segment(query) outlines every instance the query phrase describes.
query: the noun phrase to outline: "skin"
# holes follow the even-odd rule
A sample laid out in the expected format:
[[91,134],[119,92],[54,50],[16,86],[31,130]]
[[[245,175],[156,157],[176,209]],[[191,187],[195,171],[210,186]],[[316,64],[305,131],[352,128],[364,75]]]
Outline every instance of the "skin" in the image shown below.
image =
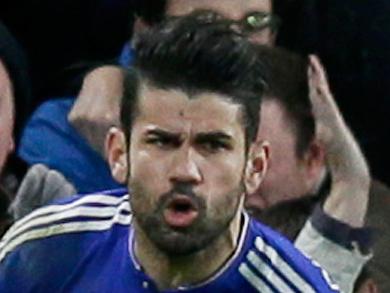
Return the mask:
[[300,158],[296,153],[296,135],[291,121],[287,116],[284,108],[275,102],[269,101],[263,103],[261,112],[262,116],[262,122],[259,129],[258,140],[266,139],[270,142],[269,159],[269,169],[263,183],[258,190],[250,194],[246,202],[246,207],[252,210],[262,210],[287,199],[301,198],[315,192],[323,181],[325,168],[327,169],[332,179],[332,184],[330,192],[323,206],[324,210],[328,215],[353,227],[363,227],[367,209],[370,181],[370,176],[367,163],[359,146],[345,122],[330,91],[323,67],[315,56],[311,56],[308,73],[309,79],[310,98],[312,105],[314,118],[316,122],[316,132],[312,142]]
[[[261,12],[272,13],[272,2],[269,0],[248,0],[244,1],[230,0],[220,0],[216,1],[204,0],[172,0],[168,1],[166,14],[172,16],[181,16],[186,15],[196,10],[202,9],[212,10],[219,13],[226,18],[234,20],[241,20],[248,12]],[[250,40],[256,43],[270,45],[274,44],[275,34],[268,28],[267,28],[259,32],[254,33],[249,36]]]
[[308,71],[310,95],[309,95],[313,108],[313,112],[316,122],[316,140],[322,145],[326,151],[325,161],[332,180],[332,184],[330,194],[325,202],[323,207],[325,212],[329,215],[338,220],[348,224],[353,227],[362,227],[365,223],[365,216],[367,212],[370,185],[371,179],[368,165],[363,153],[359,145],[345,121],[340,111],[330,90],[324,68],[317,57],[313,55],[309,58],[310,63]]
[[[113,125],[117,125],[118,117],[118,109],[121,95],[117,94],[122,92],[118,88],[118,81],[122,82],[121,72],[111,66],[106,66],[93,70],[84,80],[83,87],[68,117],[69,122],[73,125],[102,156],[106,158],[105,140],[108,127]],[[208,1],[206,0],[171,0],[167,2],[166,16],[181,16],[186,15],[198,9],[208,9],[219,13],[225,17],[234,20],[240,20],[249,12],[257,11],[271,13],[272,11],[272,1],[268,0],[249,0],[245,1],[229,0]],[[256,43],[273,46],[277,32],[272,32],[268,27],[263,30],[249,35],[250,40]],[[140,32],[148,27],[145,23],[138,19],[134,23],[134,32]],[[95,103],[97,98],[100,103]]]
[[370,278],[366,280],[365,280],[357,290],[356,288],[356,293],[380,293],[378,286],[375,281],[371,278]]
[[323,162],[322,157],[317,157],[312,154],[311,150],[308,150],[303,157],[299,157],[296,152],[297,139],[296,132],[293,123],[288,117],[285,108],[278,102],[274,100],[266,100],[262,103],[261,114],[261,122],[257,136],[259,140],[267,140],[270,145],[268,156],[269,169],[266,177],[254,196],[248,196],[246,203],[247,208],[265,209],[283,201],[299,198],[314,191],[315,186],[320,177],[321,172],[323,168]]
[[13,103],[14,99],[12,85],[4,64],[0,60],[0,133],[1,137],[0,142],[0,172],[4,167],[6,160],[8,156],[14,149],[13,131],[14,125],[14,107]]
[[[233,103],[225,96],[212,93],[201,93],[190,99],[186,93],[176,90],[161,90],[146,85],[142,87],[138,105],[139,113],[133,124],[129,148],[122,132],[115,130],[111,130],[109,139],[110,161],[114,176],[119,180],[123,180],[128,172],[127,182],[132,191],[131,203],[135,218],[134,224],[135,234],[135,253],[144,269],[156,282],[160,289],[174,288],[184,284],[194,284],[205,279],[218,269],[231,254],[235,247],[238,238],[243,198],[243,175],[248,165],[245,153],[245,135],[241,120],[241,107]],[[193,222],[182,229],[172,226],[163,213],[169,209],[167,205],[171,199],[178,196],[183,196],[193,201],[198,208],[198,215]],[[193,269],[194,265],[198,268],[195,273]]]
[[104,142],[105,144],[105,136],[110,127],[114,125],[119,125],[119,116],[120,100],[123,89],[122,85],[123,81],[123,70],[116,66],[104,66],[96,69],[89,73],[84,79],[82,87],[74,105],[68,116],[69,122],[79,131],[82,136],[86,138],[90,145],[105,158]]

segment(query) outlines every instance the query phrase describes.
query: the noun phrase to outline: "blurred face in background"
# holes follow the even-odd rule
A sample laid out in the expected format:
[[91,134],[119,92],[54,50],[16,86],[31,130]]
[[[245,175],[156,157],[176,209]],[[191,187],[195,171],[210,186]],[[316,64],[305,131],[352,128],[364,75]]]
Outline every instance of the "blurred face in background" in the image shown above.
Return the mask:
[[7,158],[9,154],[13,151],[14,147],[13,133],[14,121],[14,100],[12,86],[9,76],[4,65],[0,59],[0,174],[4,166]]
[[302,155],[298,155],[297,148],[298,138],[297,127],[289,117],[285,109],[279,102],[272,100],[267,100],[262,102],[261,111],[261,121],[258,132],[257,138],[261,141],[268,141],[270,145],[268,157],[268,171],[262,183],[256,193],[249,195],[246,199],[246,206],[248,209],[261,210],[271,207],[278,203],[303,197],[313,192],[317,186],[322,174],[324,165],[323,158],[320,151],[314,143],[309,145]]
[[269,45],[273,45],[275,37],[275,31],[269,26],[271,20],[270,15],[272,12],[272,0],[247,0],[243,1],[233,0],[172,0],[167,2],[167,6],[166,15],[171,16],[181,16],[186,15],[196,10],[210,10],[222,15],[224,17],[235,21],[239,21],[247,30],[248,36],[254,43]]

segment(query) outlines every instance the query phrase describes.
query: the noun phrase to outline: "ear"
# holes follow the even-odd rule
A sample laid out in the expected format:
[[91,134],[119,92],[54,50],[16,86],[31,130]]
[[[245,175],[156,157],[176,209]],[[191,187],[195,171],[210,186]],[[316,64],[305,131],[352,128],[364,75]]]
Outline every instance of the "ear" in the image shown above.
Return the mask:
[[305,174],[304,175],[308,189],[309,190],[316,187],[320,181],[320,179],[324,172],[325,168],[325,150],[322,144],[318,140],[313,140],[310,144],[307,151],[305,152],[303,160]]
[[270,149],[268,141],[255,141],[251,146],[249,151],[248,158],[245,170],[244,179],[245,186],[246,188],[247,194],[251,194],[255,193],[258,189],[260,185],[263,180],[268,169],[268,165],[269,155]]
[[375,281],[371,278],[367,279],[369,280],[364,281],[362,285],[357,289],[357,293],[379,293],[380,291],[378,286]]
[[123,184],[126,183],[129,167],[128,156],[127,151],[128,153],[127,146],[126,137],[122,130],[116,127],[111,127],[108,132],[106,136],[105,143],[105,150],[106,154],[113,178],[118,182]]

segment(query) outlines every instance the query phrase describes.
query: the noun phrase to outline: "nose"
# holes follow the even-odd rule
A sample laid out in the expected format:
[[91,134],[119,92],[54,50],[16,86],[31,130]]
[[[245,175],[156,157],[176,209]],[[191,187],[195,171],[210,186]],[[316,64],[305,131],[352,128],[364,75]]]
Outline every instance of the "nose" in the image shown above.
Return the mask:
[[202,175],[199,167],[196,161],[195,155],[191,149],[186,149],[184,150],[179,150],[174,158],[171,171],[170,177],[170,181],[174,183],[184,183],[197,184],[202,181]]

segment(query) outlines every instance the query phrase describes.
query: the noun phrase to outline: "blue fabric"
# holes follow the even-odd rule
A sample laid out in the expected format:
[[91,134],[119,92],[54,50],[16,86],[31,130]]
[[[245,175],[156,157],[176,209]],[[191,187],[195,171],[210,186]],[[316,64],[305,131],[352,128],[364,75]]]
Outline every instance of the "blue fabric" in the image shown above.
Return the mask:
[[112,177],[108,165],[100,155],[94,150],[88,144],[69,123],[67,117],[74,103],[74,98],[53,99],[46,102],[39,107],[28,122],[22,135],[18,151],[18,155],[30,165],[41,163],[62,173],[68,181],[70,181],[80,193],[87,193],[105,189],[116,188],[120,186]]
[[241,292],[249,293],[262,292],[327,292],[338,292],[321,269],[298,251],[289,241],[279,234],[243,214],[240,234],[236,251],[224,265],[207,280],[195,286],[184,286],[174,290],[158,291],[154,282],[142,269],[134,253],[134,232],[131,222],[131,213],[126,189],[112,192],[68,199],[60,204],[48,206],[37,210],[27,218],[10,228],[0,244],[0,292],[14,293],[45,292],[158,292],[186,292],[190,293]]
[[[64,175],[66,179],[72,183],[79,193],[89,193],[94,191],[111,189],[121,187],[112,177],[108,165],[103,159],[69,123],[67,117],[72,108],[75,97],[68,97],[66,98],[58,98],[49,100],[40,106],[32,116],[26,126],[22,135],[18,152],[18,156],[31,165],[37,163],[41,163],[46,165],[50,168],[58,171]],[[123,48],[121,54],[118,59],[118,63],[122,66],[127,67],[131,65],[135,53],[127,42]]]
[[121,66],[126,67],[127,67],[133,63],[134,57],[134,50],[132,50],[129,42],[124,45],[120,56],[119,57],[118,61]]

